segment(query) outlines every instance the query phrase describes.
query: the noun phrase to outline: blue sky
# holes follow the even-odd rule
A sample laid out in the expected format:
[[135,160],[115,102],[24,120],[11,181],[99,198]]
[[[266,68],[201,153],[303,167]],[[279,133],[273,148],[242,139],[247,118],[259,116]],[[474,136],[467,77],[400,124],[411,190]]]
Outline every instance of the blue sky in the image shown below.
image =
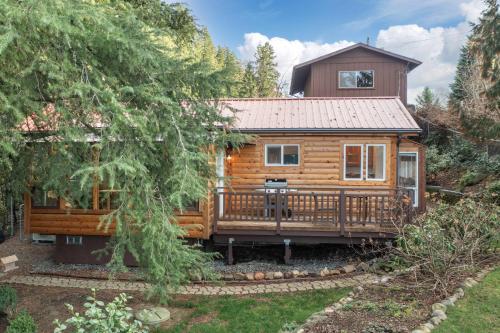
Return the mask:
[[274,47],[279,70],[284,80],[289,81],[293,65],[322,55],[370,37],[370,44],[423,61],[422,65],[409,75],[409,96],[410,102],[427,85],[434,89],[444,96],[453,77],[459,51],[470,29],[469,22],[477,20],[482,8],[482,0],[318,0],[312,1],[282,0],[185,0],[200,24],[207,27],[215,43],[232,49],[244,63],[251,59],[257,46],[267,41]]

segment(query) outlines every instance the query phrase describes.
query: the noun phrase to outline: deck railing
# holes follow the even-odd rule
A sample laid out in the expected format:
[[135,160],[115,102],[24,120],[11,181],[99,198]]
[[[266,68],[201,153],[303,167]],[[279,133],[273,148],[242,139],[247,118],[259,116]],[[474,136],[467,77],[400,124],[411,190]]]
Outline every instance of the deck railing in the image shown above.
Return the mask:
[[214,231],[217,232],[217,223],[222,221],[241,222],[250,222],[254,225],[265,222],[274,223],[278,234],[283,224],[292,223],[308,223],[316,225],[334,225],[339,228],[340,234],[344,235],[346,227],[381,226],[392,226],[411,222],[412,210],[411,193],[406,189],[340,188],[323,188],[319,189],[303,188],[288,188],[282,191],[278,190],[274,193],[269,193],[263,188],[219,188],[214,195]]

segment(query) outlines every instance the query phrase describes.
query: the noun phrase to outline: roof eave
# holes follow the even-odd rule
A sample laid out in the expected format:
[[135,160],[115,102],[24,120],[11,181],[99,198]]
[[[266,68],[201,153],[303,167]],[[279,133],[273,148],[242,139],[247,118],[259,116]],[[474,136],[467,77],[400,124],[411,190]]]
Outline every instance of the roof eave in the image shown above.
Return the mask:
[[243,133],[277,133],[281,132],[302,133],[344,133],[380,133],[403,134],[409,134],[413,133],[417,134],[423,131],[419,128],[410,129],[402,128],[387,129],[381,128],[372,129],[374,128],[343,129],[319,128],[277,128],[267,128],[263,129],[259,128],[250,129],[246,128],[244,129],[232,128],[231,131],[237,131]]

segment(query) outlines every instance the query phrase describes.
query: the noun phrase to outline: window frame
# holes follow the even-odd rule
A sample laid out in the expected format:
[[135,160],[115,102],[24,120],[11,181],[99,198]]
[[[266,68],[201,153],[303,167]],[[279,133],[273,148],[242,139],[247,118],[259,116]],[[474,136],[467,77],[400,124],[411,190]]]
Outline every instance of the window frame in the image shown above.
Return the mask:
[[83,236],[79,235],[66,235],[66,245],[73,246],[82,246],[83,244]]
[[38,209],[59,209],[60,207],[60,197],[57,197],[56,199],[56,203],[53,205],[36,205],[34,201],[34,191],[38,190],[44,193],[44,195],[48,195],[46,194],[51,190],[44,190],[35,186],[34,185],[31,189],[30,197],[31,203],[31,208]]
[[[362,70],[339,70],[338,73],[338,88],[341,89],[375,89],[375,70],[371,69],[366,69]],[[358,87],[357,84],[357,73],[359,72],[372,72],[373,74],[372,86],[370,87]],[[356,72],[356,87],[342,87],[341,84],[341,73],[345,73],[348,72]]]
[[[300,144],[278,144],[273,143],[269,144],[265,144],[264,147],[264,163],[266,167],[271,167],[275,166],[282,167],[296,167],[300,166],[301,159],[300,154]],[[297,164],[284,164],[284,147],[288,147],[286,146],[292,146],[297,147]],[[268,163],[268,147],[280,147],[280,163]]]
[[[365,161],[366,180],[373,181],[385,181],[386,179],[386,169],[387,165],[386,160],[387,157],[386,152],[387,151],[386,144],[379,143],[377,144],[366,144],[366,163]],[[381,178],[369,178],[369,165],[368,167],[369,158],[368,153],[369,155],[369,148],[370,146],[375,147],[379,146],[378,147],[382,146],[383,148],[383,177]]]
[[[348,181],[362,181],[364,178],[363,168],[364,164],[364,144],[349,143],[345,143],[343,149],[343,180]],[[348,178],[346,174],[347,166],[346,149],[348,146],[359,147],[361,148],[360,156],[361,158],[360,165],[359,170],[360,168],[360,178]]]

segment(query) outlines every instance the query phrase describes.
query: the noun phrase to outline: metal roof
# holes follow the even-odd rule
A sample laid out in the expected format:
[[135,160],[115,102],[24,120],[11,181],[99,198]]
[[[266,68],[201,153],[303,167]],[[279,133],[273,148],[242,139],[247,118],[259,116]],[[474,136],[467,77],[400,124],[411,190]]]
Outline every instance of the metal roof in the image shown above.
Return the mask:
[[226,117],[234,115],[234,121],[230,129],[248,133],[271,132],[359,132],[414,133],[422,131],[398,97],[338,98],[328,97],[326,98],[276,98],[254,99],[223,99],[218,102],[218,107]]
[[410,71],[422,63],[420,61],[378,48],[362,43],[358,43],[347,47],[330,53],[308,61],[295,65],[293,69],[291,82],[290,87],[290,93],[291,95],[295,94],[304,90],[304,86],[312,64],[338,55],[357,48],[362,48],[382,54],[402,61],[408,63],[408,71]]

